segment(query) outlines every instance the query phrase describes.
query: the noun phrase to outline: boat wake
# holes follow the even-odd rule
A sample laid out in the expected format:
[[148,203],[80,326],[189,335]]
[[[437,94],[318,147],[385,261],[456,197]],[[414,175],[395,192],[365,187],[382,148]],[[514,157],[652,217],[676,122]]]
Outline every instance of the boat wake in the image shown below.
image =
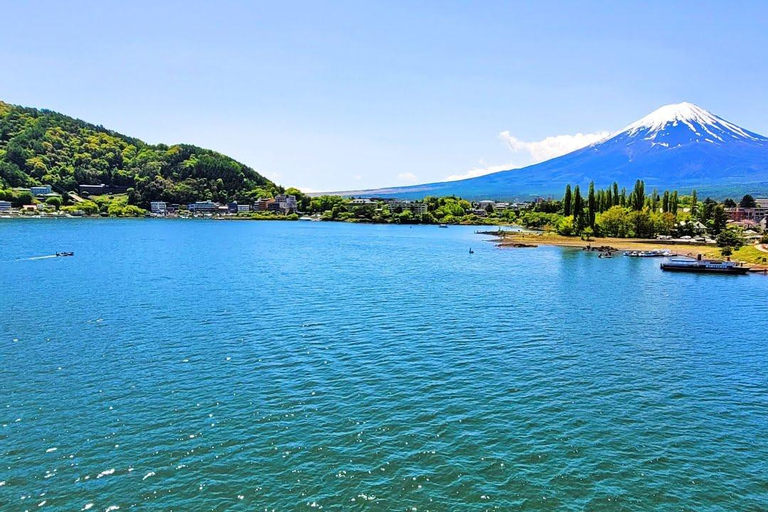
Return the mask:
[[50,259],[73,255],[69,253],[59,253],[57,254],[31,257],[27,258],[18,258],[11,260],[6,260],[3,262],[13,262],[30,261]]

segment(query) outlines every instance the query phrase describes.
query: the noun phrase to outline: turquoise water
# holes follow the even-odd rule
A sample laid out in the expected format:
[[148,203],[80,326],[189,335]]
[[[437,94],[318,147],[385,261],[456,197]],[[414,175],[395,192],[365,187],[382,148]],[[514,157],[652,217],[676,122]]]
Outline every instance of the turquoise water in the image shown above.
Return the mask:
[[[762,510],[768,508],[768,278],[667,274],[651,259],[598,259],[595,254],[558,248],[498,249],[468,227],[388,226],[311,223],[64,219],[0,221],[0,507],[9,510],[380,510]],[[75,251],[73,258],[22,260],[58,251]]]

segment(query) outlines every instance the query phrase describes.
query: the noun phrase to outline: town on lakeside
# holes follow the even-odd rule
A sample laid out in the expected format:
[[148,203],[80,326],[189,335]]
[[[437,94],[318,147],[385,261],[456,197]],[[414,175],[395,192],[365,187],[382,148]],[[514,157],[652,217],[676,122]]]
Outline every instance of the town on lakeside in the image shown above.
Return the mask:
[[0,191],[0,217],[49,216],[81,217],[86,216],[238,219],[249,220],[311,220],[411,224],[517,225],[566,237],[578,237],[589,240],[592,236],[634,239],[655,239],[659,241],[719,246],[723,257],[746,245],[755,245],[761,251],[768,251],[762,244],[768,244],[768,198],[755,198],[746,194],[738,204],[732,198],[719,202],[709,198],[699,202],[695,191],[684,197],[676,191],[646,194],[644,181],[637,180],[633,190],[620,189],[616,183],[604,189],[597,189],[591,183],[587,195],[582,196],[579,186],[567,186],[561,200],[540,197],[530,201],[470,201],[456,197],[427,197],[421,200],[407,200],[394,198],[323,196],[309,197],[294,187],[270,197],[261,197],[251,202],[220,203],[209,200],[178,204],[161,201],[149,201],[149,211],[129,202],[131,188],[102,185],[80,185],[77,193],[65,191],[55,192],[51,184]]

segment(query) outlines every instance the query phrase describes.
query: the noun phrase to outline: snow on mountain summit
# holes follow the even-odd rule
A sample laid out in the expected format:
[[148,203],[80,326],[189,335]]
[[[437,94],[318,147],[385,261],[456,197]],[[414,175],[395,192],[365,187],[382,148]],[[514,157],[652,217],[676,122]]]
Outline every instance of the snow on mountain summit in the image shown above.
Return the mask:
[[734,124],[727,121],[692,103],[685,102],[663,106],[637,121],[627,126],[619,133],[634,136],[641,134],[645,140],[655,140],[660,136],[666,136],[670,130],[679,127],[685,127],[697,137],[697,142],[723,143],[727,140],[742,139],[757,141],[764,141],[768,139],[754,133],[745,130]]

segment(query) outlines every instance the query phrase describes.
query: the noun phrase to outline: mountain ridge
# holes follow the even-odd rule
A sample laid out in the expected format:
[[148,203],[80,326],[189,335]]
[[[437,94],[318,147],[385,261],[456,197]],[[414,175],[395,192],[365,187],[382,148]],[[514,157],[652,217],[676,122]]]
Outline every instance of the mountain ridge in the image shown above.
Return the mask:
[[0,187],[26,187],[48,183],[59,189],[74,191],[79,185],[94,184],[128,187],[132,189],[129,198],[132,203],[147,206],[151,200],[163,200],[174,203],[187,203],[200,200],[230,201],[273,193],[281,188],[248,166],[218,152],[187,144],[149,144],[130,136],[50,110],[18,106],[0,101]]

